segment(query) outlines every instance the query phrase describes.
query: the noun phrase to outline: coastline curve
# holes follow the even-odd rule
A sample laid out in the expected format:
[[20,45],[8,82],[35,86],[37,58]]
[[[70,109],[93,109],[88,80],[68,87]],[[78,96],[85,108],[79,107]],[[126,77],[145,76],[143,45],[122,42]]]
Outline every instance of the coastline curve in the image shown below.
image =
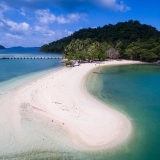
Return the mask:
[[[85,88],[85,82],[87,74],[96,66],[93,64],[84,64],[80,66],[72,68],[63,68],[53,73],[50,73],[35,81],[30,82],[26,85],[15,90],[13,94],[8,97],[11,100],[6,103],[6,101],[1,102],[2,105],[0,114],[1,124],[2,128],[0,132],[0,139],[3,142],[0,146],[1,152],[0,157],[6,157],[11,154],[25,153],[44,151],[54,151],[58,152],[62,150],[66,152],[81,151],[96,151],[114,147],[124,142],[130,136],[132,129],[131,123],[126,116],[104,104],[91,96]],[[100,66],[127,64],[135,64],[141,62],[129,61],[108,61]]]

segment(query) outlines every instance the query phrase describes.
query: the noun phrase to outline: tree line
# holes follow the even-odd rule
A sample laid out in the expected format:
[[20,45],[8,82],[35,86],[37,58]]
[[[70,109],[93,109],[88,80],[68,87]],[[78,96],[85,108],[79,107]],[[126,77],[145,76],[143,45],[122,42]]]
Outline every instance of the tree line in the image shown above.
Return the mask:
[[118,57],[125,59],[139,60],[146,61],[154,61],[160,59],[160,32],[155,28],[149,25],[142,24],[138,21],[130,20],[126,22],[120,22],[115,25],[110,24],[102,27],[83,29],[80,30],[67,37],[61,39],[57,41],[47,44],[43,45],[40,49],[40,51],[45,52],[56,52],[63,53],[65,56],[76,59],[104,59],[107,54],[107,56],[112,55],[113,56],[112,51],[116,54],[118,53]]

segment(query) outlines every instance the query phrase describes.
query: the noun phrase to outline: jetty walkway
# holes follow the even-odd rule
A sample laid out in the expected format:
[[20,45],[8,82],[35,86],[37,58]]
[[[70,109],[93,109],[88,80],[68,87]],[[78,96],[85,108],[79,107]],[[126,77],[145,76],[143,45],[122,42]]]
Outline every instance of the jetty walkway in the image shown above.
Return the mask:
[[0,60],[5,60],[18,59],[22,59],[20,60],[25,59],[27,60],[28,59],[42,59],[46,60],[53,59],[65,59],[62,57],[0,57]]

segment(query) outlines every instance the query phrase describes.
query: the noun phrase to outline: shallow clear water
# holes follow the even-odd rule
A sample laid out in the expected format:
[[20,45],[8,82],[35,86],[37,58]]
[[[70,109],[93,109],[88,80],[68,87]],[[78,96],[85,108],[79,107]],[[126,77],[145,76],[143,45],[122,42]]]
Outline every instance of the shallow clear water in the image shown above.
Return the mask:
[[[26,59],[28,60],[21,60],[15,59],[13,60],[0,60],[0,82],[2,82],[8,80],[24,75],[31,73],[49,69],[54,68],[56,68],[62,65],[58,59],[44,60],[45,59],[39,60],[32,60]],[[54,53],[54,55],[50,53],[45,53],[39,52],[39,48],[21,48],[17,49],[13,48],[14,49],[10,49],[0,50],[0,57],[8,56],[9,58],[10,56],[14,57],[18,56],[19,57],[23,57],[27,56],[29,57],[40,56],[44,57],[51,56],[58,56],[60,57],[62,55]]]
[[88,90],[96,97],[104,102],[109,104],[129,117],[133,125],[133,134],[131,139],[124,145],[107,153],[99,154],[95,156],[91,156],[90,159],[124,160],[156,160],[160,159],[160,97],[160,66],[154,65],[126,65],[122,66],[116,66],[101,68],[103,74],[98,76],[90,75],[89,80],[88,86]]

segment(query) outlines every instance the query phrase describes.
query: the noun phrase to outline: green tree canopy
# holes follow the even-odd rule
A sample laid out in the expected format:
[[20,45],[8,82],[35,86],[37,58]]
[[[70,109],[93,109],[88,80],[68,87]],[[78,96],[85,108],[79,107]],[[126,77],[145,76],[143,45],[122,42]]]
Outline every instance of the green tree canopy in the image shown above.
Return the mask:
[[[43,45],[40,49],[40,51],[47,52],[55,52],[64,53],[68,57],[76,59],[100,59],[99,53],[104,54],[107,49],[114,48],[118,52],[120,57],[126,59],[153,61],[160,59],[160,32],[150,25],[142,24],[138,21],[130,20],[126,22],[120,22],[115,25],[109,24],[102,27],[83,29],[75,32],[71,35],[54,42],[47,44]],[[147,55],[148,57],[150,59],[147,59]]]

